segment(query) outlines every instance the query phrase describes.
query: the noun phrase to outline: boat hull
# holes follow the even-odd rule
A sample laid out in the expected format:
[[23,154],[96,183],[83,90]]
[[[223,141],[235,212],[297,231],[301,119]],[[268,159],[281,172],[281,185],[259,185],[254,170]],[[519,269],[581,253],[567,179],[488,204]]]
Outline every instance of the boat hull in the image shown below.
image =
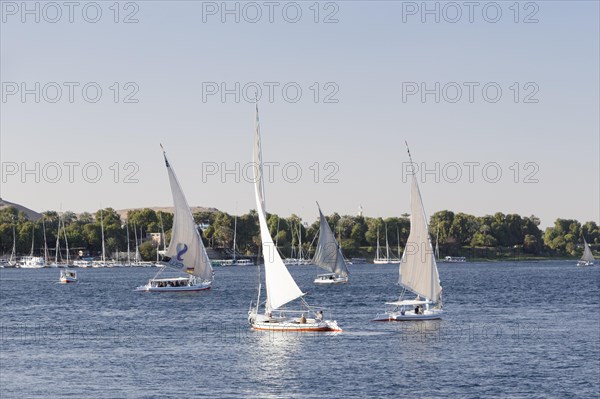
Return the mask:
[[382,322],[391,321],[420,321],[441,319],[443,311],[439,310],[428,310],[423,313],[417,314],[413,312],[408,311],[403,314],[399,312],[394,312],[379,314],[372,321]]
[[263,314],[257,315],[255,311],[250,310],[248,321],[253,330],[269,331],[308,332],[340,332],[343,330],[338,326],[337,321],[325,320],[317,318],[305,318],[304,315],[300,317],[274,317]]
[[375,264],[400,264],[400,260],[378,260],[376,259],[372,262]]
[[318,278],[313,281],[314,284],[319,285],[333,285],[344,284],[348,283],[348,278],[346,277],[337,277],[339,278],[329,279],[322,279]]
[[593,262],[581,261],[579,261],[576,266],[579,267],[593,266],[594,264]]
[[136,288],[136,291],[149,292],[189,292],[202,291],[207,290],[211,288],[211,283],[206,283],[202,284],[189,286],[171,287],[155,287],[148,285],[146,285]]
[[293,320],[288,321],[262,322],[255,322],[250,325],[253,330],[266,331],[274,331],[303,332],[340,332],[342,331],[335,321],[309,322],[303,323]]
[[71,278],[62,278],[58,281],[61,283],[67,284],[68,283],[76,283],[78,281],[75,277],[75,279]]

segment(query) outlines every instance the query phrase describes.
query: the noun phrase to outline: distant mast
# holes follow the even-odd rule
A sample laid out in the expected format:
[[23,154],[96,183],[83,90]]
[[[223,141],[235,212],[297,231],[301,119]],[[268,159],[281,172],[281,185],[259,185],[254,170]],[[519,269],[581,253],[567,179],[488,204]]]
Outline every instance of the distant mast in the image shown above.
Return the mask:
[[32,244],[30,254],[31,257],[35,256],[34,255],[34,251],[35,233],[35,221],[32,225]]
[[66,224],[64,220],[63,221],[63,231],[65,240],[66,254],[66,262],[68,266],[70,260],[69,255],[69,249],[67,235],[66,228]]
[[233,247],[233,260],[235,263],[236,259],[236,249],[237,223],[237,215],[235,215],[234,224],[234,228]]
[[49,256],[48,253],[48,249],[46,231],[45,226],[44,215],[42,218],[43,233],[44,245],[44,256],[45,262],[47,265]]
[[105,263],[105,239],[104,235],[103,216],[103,210],[100,210],[101,231],[102,249],[101,260],[102,258],[102,263]]
[[128,228],[129,223],[127,219],[126,225],[126,229],[127,247],[127,258],[128,266],[131,266],[130,251],[130,244],[129,227]]

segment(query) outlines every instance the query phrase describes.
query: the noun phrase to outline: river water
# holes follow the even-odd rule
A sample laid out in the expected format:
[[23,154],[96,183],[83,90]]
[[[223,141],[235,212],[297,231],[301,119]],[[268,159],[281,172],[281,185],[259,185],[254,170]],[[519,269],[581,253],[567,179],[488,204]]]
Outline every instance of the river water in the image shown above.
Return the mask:
[[600,267],[576,268],[573,261],[546,261],[538,262],[439,264],[439,271],[444,293],[444,319],[440,321],[375,323],[370,321],[383,307],[383,303],[398,298],[397,266],[350,265],[351,283],[342,286],[316,287],[311,281],[318,272],[315,266],[293,266],[289,268],[311,304],[327,307],[344,331],[340,334],[255,332],[248,329],[247,313],[250,302],[256,297],[257,267],[217,267],[213,289],[197,293],[140,293],[133,290],[155,274],[156,268],[79,269],[80,284],[58,285],[58,269],[0,269],[0,398],[132,398],[233,397],[256,398],[322,398],[403,397],[426,398],[588,398],[600,396]]

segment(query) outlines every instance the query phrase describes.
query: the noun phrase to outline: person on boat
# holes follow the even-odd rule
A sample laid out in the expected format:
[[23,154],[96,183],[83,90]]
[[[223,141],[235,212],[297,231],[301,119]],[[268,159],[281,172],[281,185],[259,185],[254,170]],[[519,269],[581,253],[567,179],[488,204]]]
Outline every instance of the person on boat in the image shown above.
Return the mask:
[[323,312],[324,311],[320,310],[316,312],[316,319],[317,321],[321,321],[323,318]]
[[304,314],[302,314],[300,320],[300,324],[306,324],[306,318]]

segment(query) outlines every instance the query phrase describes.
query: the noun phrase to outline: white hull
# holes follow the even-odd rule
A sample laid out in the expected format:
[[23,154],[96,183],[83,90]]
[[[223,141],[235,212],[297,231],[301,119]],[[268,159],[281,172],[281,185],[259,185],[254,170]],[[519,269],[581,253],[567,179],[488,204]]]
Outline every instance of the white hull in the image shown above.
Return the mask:
[[417,321],[430,320],[441,319],[443,311],[436,309],[432,309],[430,310],[426,310],[421,313],[417,314],[413,311],[405,311],[404,313],[397,311],[380,314],[377,315],[373,321]]
[[464,263],[466,262],[466,258],[464,257],[455,257],[447,256],[444,258],[444,262],[449,263]]
[[341,276],[334,274],[328,274],[324,275],[319,275],[313,282],[314,284],[321,285],[327,285],[344,284],[348,282],[348,277],[346,276]]
[[137,288],[136,291],[153,292],[190,292],[207,290],[211,288],[211,283],[206,283],[208,284],[203,284],[194,286],[172,287],[152,287],[147,285]]
[[187,279],[180,278],[176,279],[154,279],[149,281],[148,284],[136,288],[136,291],[147,292],[190,292],[207,290],[211,288],[212,282],[200,281],[190,281]]
[[580,267],[593,266],[594,264],[594,262],[582,261],[578,261],[577,265],[576,266]]
[[392,259],[374,259],[373,262],[375,264],[400,264],[400,260]]
[[336,321],[297,318],[271,317],[264,315],[259,315],[257,316],[255,312],[251,312],[249,316],[249,322],[253,330],[274,331],[303,332],[340,332],[343,330],[338,326]]
[[59,282],[62,283],[75,283],[78,281],[77,274],[75,271],[66,270],[62,270],[64,271],[61,271]]

